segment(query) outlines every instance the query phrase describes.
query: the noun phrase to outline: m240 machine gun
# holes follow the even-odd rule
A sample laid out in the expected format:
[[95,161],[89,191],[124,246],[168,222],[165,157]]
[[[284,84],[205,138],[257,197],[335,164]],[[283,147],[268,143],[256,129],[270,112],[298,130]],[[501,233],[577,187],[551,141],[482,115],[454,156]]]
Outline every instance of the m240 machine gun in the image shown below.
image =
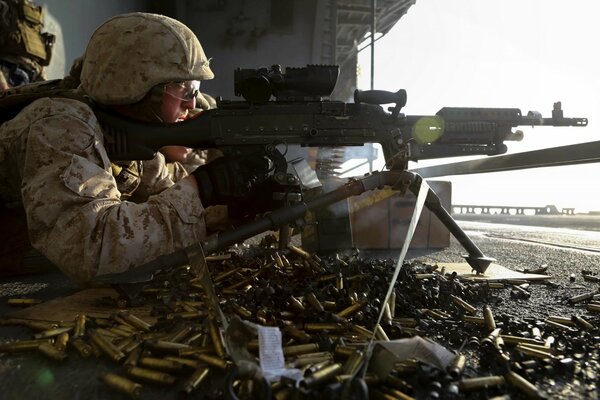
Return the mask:
[[[283,145],[318,146],[361,146],[367,143],[380,143],[388,171],[374,174],[359,180],[354,180],[339,189],[315,199],[301,201],[273,212],[233,231],[209,238],[202,246],[205,254],[262,232],[279,227],[302,218],[306,212],[387,184],[418,193],[421,178],[407,170],[408,161],[468,155],[494,155],[506,153],[506,140],[517,140],[523,135],[511,129],[521,126],[587,126],[587,118],[564,118],[560,103],[555,103],[551,118],[545,118],[535,111],[524,115],[516,108],[466,108],[444,107],[434,115],[406,115],[401,112],[407,101],[407,91],[355,91],[354,103],[324,100],[333,91],[338,75],[338,66],[310,65],[302,68],[287,68],[284,73],[279,66],[256,69],[239,69],[235,71],[235,94],[243,97],[244,101],[229,101],[218,99],[218,108],[201,113],[195,118],[172,125],[142,123],[126,119],[101,109],[94,110],[106,134],[105,145],[112,160],[150,159],[164,145],[178,145],[194,148],[219,148],[225,156],[240,157],[260,154],[269,159],[273,167],[263,179],[272,179],[281,185],[298,186],[300,182],[297,176],[288,172],[288,162],[279,148]],[[426,204],[468,251],[467,261],[477,271],[484,272],[492,259],[485,257],[440,204],[436,194],[430,191]],[[172,258],[172,264],[186,263],[185,251]],[[146,265],[145,272],[160,267],[156,265]],[[393,104],[386,110],[383,104]]]

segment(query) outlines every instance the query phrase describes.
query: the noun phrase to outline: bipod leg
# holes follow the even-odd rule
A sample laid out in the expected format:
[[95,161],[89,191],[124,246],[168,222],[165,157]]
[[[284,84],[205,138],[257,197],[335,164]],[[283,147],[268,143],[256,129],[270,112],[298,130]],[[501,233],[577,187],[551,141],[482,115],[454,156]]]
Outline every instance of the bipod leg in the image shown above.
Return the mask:
[[[497,260],[486,256],[483,253],[471,239],[457,223],[446,209],[442,205],[440,200],[436,193],[430,188],[425,201],[425,206],[439,218],[439,219],[450,232],[459,242],[468,253],[468,255],[463,255],[468,264],[479,273],[484,273],[490,264]],[[417,174],[414,174],[414,179],[408,189],[417,196],[423,178]]]

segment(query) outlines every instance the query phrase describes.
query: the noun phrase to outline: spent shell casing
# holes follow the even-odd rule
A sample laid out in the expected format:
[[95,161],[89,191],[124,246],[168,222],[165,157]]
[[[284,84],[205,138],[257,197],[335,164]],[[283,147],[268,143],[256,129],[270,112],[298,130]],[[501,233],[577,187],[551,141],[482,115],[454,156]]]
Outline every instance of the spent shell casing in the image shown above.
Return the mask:
[[546,326],[555,328],[563,331],[570,332],[576,331],[576,329],[571,327],[564,324],[563,324],[549,320],[546,320],[545,322]]
[[305,323],[303,328],[307,331],[323,331],[340,332],[344,330],[344,326],[340,323],[332,323],[326,322],[324,323],[318,322],[314,323]]
[[454,359],[450,365],[448,371],[450,375],[453,379],[458,379],[462,374],[465,368],[466,364],[466,359],[465,355],[461,354],[458,354]]
[[127,347],[129,347],[132,343],[137,341],[137,339],[133,336],[129,336],[131,337],[126,337],[118,341],[115,345],[117,348],[125,353],[127,353],[127,351],[123,350]]
[[125,356],[125,354],[119,350],[119,349],[103,336],[97,332],[94,331],[89,333],[92,342],[106,355],[111,359],[117,363],[121,361]]
[[472,315],[474,315],[477,313],[477,309],[473,306],[469,304],[469,303],[458,297],[454,295],[451,295],[451,298],[452,302],[461,308],[468,313]]
[[284,346],[282,349],[285,357],[291,357],[297,355],[315,352],[319,350],[319,343],[308,343],[306,344],[295,345],[289,346]]
[[162,384],[167,385],[171,385],[175,383],[176,379],[175,377],[169,374],[162,372],[155,371],[143,368],[132,366],[127,369],[127,373],[132,377],[140,379],[148,382]]
[[592,330],[594,329],[594,325],[593,325],[582,317],[574,315],[570,318],[576,325],[585,330]]
[[10,306],[17,306],[24,307],[39,304],[42,302],[41,300],[28,298],[11,298],[7,300],[7,304]]
[[328,359],[327,359],[310,364],[305,370],[305,374],[307,373],[311,374],[316,372],[332,364],[333,363],[333,359],[332,358]]
[[149,323],[128,311],[125,311],[118,314],[126,321],[133,326],[143,331],[149,332],[153,325]]
[[311,336],[302,330],[295,327],[295,326],[291,325],[287,326],[284,330],[284,334],[288,335],[296,341],[302,343],[309,342],[307,341],[311,340]]
[[546,318],[545,322],[551,321],[554,322],[564,325],[570,326],[574,326],[576,324],[575,323],[572,319],[564,317],[554,316],[550,316]]
[[353,352],[353,353],[343,365],[343,373],[352,375],[356,373],[363,363],[364,357],[363,359],[364,354],[361,350],[357,350]]
[[574,296],[568,299],[568,302],[572,305],[591,299],[597,293],[595,292],[588,292],[590,293],[585,293],[580,295]]
[[250,311],[246,308],[234,302],[231,302],[231,306],[233,311],[242,318],[249,318],[252,316],[252,312]]
[[397,295],[395,290],[393,290],[390,295],[388,302],[389,307],[391,316],[393,320],[395,318],[396,300]]
[[501,386],[505,384],[505,378],[502,376],[484,376],[486,377],[465,378],[460,381],[459,385],[460,391],[470,391],[483,390],[492,387]]
[[508,344],[512,344],[527,343],[539,345],[544,345],[544,342],[533,338],[523,337],[511,335],[500,335],[504,342]]
[[209,369],[205,367],[199,367],[190,377],[183,385],[182,391],[189,395],[198,388],[207,377],[209,373]]
[[87,343],[80,337],[78,337],[73,339],[70,343],[74,347],[81,357],[86,358],[92,355],[93,351],[92,347]]
[[222,358],[225,357],[225,351],[223,338],[219,327],[217,322],[215,318],[208,318],[208,325],[210,337],[211,337],[214,349],[217,355]]
[[462,321],[464,321],[466,323],[471,323],[479,325],[485,325],[485,321],[484,318],[471,316],[465,315],[462,316]]
[[218,357],[213,356],[208,354],[204,354],[200,353],[201,354],[196,354],[195,357],[200,360],[205,362],[205,363],[220,369],[222,370],[226,370],[230,368],[232,364],[228,361]]
[[338,363],[328,366],[304,378],[300,383],[301,387],[309,388],[329,381],[334,379],[338,375],[342,373],[342,364]]
[[341,290],[343,290],[344,286],[343,276],[341,273],[337,273],[335,279],[335,285],[336,289]]
[[67,345],[69,341],[69,334],[68,332],[64,332],[56,337],[55,341],[54,346],[57,350],[61,352],[65,352]]
[[410,396],[395,388],[392,388],[388,386],[380,386],[378,389],[378,393],[382,393],[383,397],[379,396],[376,393],[374,399],[384,399],[389,400],[387,399],[402,400],[414,400],[414,398]]
[[223,272],[219,274],[213,279],[213,283],[216,284],[220,282],[225,280],[236,273],[242,270],[242,267],[236,267],[229,270]]
[[86,320],[86,316],[84,314],[80,314],[76,317],[75,324],[73,335],[74,339],[82,336],[85,335]]
[[52,344],[48,343],[43,343],[37,348],[43,355],[56,361],[63,361],[66,357],[65,351],[61,351],[54,347]]
[[186,356],[190,355],[201,354],[212,353],[213,351],[214,350],[212,346],[208,345],[207,346],[193,347],[179,349],[178,352],[177,352],[179,356]]
[[351,356],[355,353],[356,349],[351,347],[339,345],[335,347],[334,354],[336,358],[347,358]]
[[336,314],[337,316],[341,318],[345,318],[354,314],[366,306],[367,302],[368,302],[366,298],[362,300],[349,306]]
[[313,291],[309,292],[308,292],[304,295],[305,299],[313,308],[319,312],[323,312],[324,308],[320,301],[317,298]]
[[379,324],[378,323],[375,327],[375,338],[380,341],[389,341],[389,338],[382,326]]
[[510,370],[505,376],[507,382],[518,389],[520,391],[528,398],[533,399],[543,399],[545,398],[539,390],[539,389],[527,380],[518,374]]
[[100,375],[100,379],[108,386],[113,389],[121,393],[128,395],[133,399],[139,399],[141,396],[142,385],[139,384],[119,375],[112,373],[105,373]]
[[60,327],[58,328],[40,332],[34,335],[34,338],[37,339],[49,338],[57,336],[63,333],[69,332],[74,329],[72,328],[74,327]]
[[550,349],[543,350],[539,348],[534,348],[530,347],[526,344],[518,344],[515,349],[526,355],[540,359],[555,359],[556,357],[551,353]]
[[200,361],[181,357],[168,356],[163,359],[173,361],[179,363],[188,368],[196,369],[200,364]]
[[15,352],[26,351],[39,348],[40,344],[51,343],[51,339],[36,339],[34,340],[27,340],[4,343],[0,344],[0,352],[5,352],[10,353]]
[[184,369],[184,365],[174,361],[170,360],[152,357],[141,357],[138,361],[137,365],[148,368],[153,369],[170,372],[180,372]]
[[487,305],[485,305],[483,309],[483,315],[485,326],[488,332],[492,332],[496,327],[496,323],[491,308]]
[[142,343],[142,341],[141,340],[136,338],[136,339],[130,342],[125,346],[123,347],[122,351],[125,353],[129,353],[134,350],[134,349],[139,348]]
[[310,253],[299,247],[289,244],[288,247],[291,251],[303,258],[308,259],[312,258],[311,257]]
[[294,368],[303,369],[310,366],[314,366],[316,364],[321,363],[325,361],[332,362],[333,360],[333,355],[330,353],[325,354],[316,352],[314,356],[306,357],[299,357],[294,361],[291,364]]
[[363,337],[368,338],[372,337],[374,334],[373,332],[362,326],[353,324],[352,326],[351,324],[351,332]]
[[301,312],[305,311],[305,309],[304,305],[299,299],[294,296],[290,296],[289,300],[288,298],[288,303],[291,309],[292,309],[296,311]]
[[600,305],[592,304],[587,304],[586,306],[586,310],[597,313],[600,313]]
[[126,359],[125,360],[123,365],[127,367],[132,366],[137,366],[137,365],[142,353],[142,347],[138,347],[129,352]]
[[184,339],[192,332],[194,328],[192,326],[188,325],[189,326],[184,326],[179,329],[168,336],[164,339],[167,341],[179,343],[183,343],[183,339]]
[[202,339],[203,335],[205,335],[204,332],[198,332],[194,334],[185,339],[182,343],[190,345],[194,344]]
[[145,344],[152,349],[167,352],[178,353],[182,349],[188,349],[192,346],[181,343],[170,342],[158,339],[145,340]]

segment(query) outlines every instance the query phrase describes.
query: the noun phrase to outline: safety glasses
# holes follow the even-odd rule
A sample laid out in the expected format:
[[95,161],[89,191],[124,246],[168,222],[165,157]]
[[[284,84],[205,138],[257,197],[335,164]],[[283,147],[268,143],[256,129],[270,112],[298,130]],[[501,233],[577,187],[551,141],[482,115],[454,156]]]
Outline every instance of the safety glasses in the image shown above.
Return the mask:
[[196,98],[199,93],[200,81],[186,81],[184,82],[170,82],[164,86],[164,92],[170,96],[171,96],[182,101],[188,102]]

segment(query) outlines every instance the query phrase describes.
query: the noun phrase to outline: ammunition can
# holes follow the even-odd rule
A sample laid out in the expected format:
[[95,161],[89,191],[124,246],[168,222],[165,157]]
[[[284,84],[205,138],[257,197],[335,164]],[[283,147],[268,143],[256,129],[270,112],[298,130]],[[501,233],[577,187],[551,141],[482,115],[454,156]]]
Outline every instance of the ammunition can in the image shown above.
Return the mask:
[[342,364],[337,363],[326,367],[308,376],[299,383],[301,387],[309,388],[317,385],[322,384],[334,379],[337,375],[341,374],[342,370]]
[[214,349],[217,355],[222,358],[225,357],[225,352],[223,340],[220,329],[215,318],[209,318],[208,323],[209,333],[213,343]]
[[43,301],[40,300],[28,298],[12,298],[7,300],[7,304],[10,306],[18,306],[25,307],[39,304]]
[[231,362],[225,360],[208,354],[203,354],[199,353],[201,354],[196,354],[195,357],[209,365],[213,366],[222,370],[226,370],[230,368],[232,364],[231,363]]
[[459,384],[460,391],[470,391],[483,390],[492,387],[501,386],[505,384],[505,378],[502,376],[485,376],[487,377],[466,378],[461,380]]
[[174,361],[159,358],[149,357],[143,357],[138,360],[138,365],[152,369],[170,372],[180,372],[184,369],[184,365]]
[[454,379],[458,379],[462,374],[466,365],[466,357],[462,354],[458,354],[454,359],[448,369],[450,376]]
[[96,332],[90,332],[89,335],[93,343],[106,355],[111,359],[117,363],[121,361],[125,356],[123,352],[122,352],[115,346],[103,336]]
[[496,325],[494,317],[491,308],[487,305],[485,305],[483,309],[483,314],[485,326],[488,331],[488,332],[492,332],[495,328],[496,330]]
[[296,345],[288,346],[284,346],[282,349],[285,357],[290,357],[301,354],[311,353],[319,350],[319,344],[315,343],[309,343],[305,344]]
[[139,399],[141,395],[142,386],[124,377],[111,373],[105,373],[100,376],[100,379],[108,386],[117,391],[129,395],[133,399]]
[[451,295],[451,298],[452,302],[469,314],[474,315],[477,313],[477,309],[462,299],[454,295]]
[[305,294],[305,299],[313,308],[319,312],[323,312],[324,308],[320,301],[319,301],[314,293],[315,292],[309,292]]
[[175,383],[176,379],[175,377],[166,373],[155,371],[150,370],[143,368],[132,366],[127,369],[127,373],[131,376],[148,382],[161,384],[166,385],[171,385]]
[[183,386],[182,391],[189,395],[198,388],[207,377],[209,372],[209,369],[205,367],[200,367],[196,369],[196,370],[189,379],[185,382]]
[[69,332],[74,328],[70,327],[60,327],[62,328],[58,328],[40,332],[34,335],[35,340],[36,339],[41,339],[54,337],[59,335],[63,333]]
[[91,346],[84,341],[81,337],[76,337],[78,338],[74,338],[71,342],[72,345],[80,355],[81,357],[85,358],[89,357],[92,353],[93,351]]
[[15,352],[26,351],[36,349],[42,344],[51,343],[51,339],[37,339],[35,340],[26,340],[7,343],[0,344],[0,352],[8,352],[10,353]]
[[40,352],[49,358],[50,358],[56,361],[63,361],[66,357],[65,351],[61,351],[54,347],[52,344],[48,343],[43,343],[37,348]]
[[345,318],[354,314],[363,308],[367,303],[367,301],[368,300],[364,299],[352,305],[337,313],[336,315],[341,318]]
[[521,376],[512,371],[510,371],[505,375],[506,379],[510,384],[518,389],[530,399],[541,399],[545,398],[536,387],[527,380]]

